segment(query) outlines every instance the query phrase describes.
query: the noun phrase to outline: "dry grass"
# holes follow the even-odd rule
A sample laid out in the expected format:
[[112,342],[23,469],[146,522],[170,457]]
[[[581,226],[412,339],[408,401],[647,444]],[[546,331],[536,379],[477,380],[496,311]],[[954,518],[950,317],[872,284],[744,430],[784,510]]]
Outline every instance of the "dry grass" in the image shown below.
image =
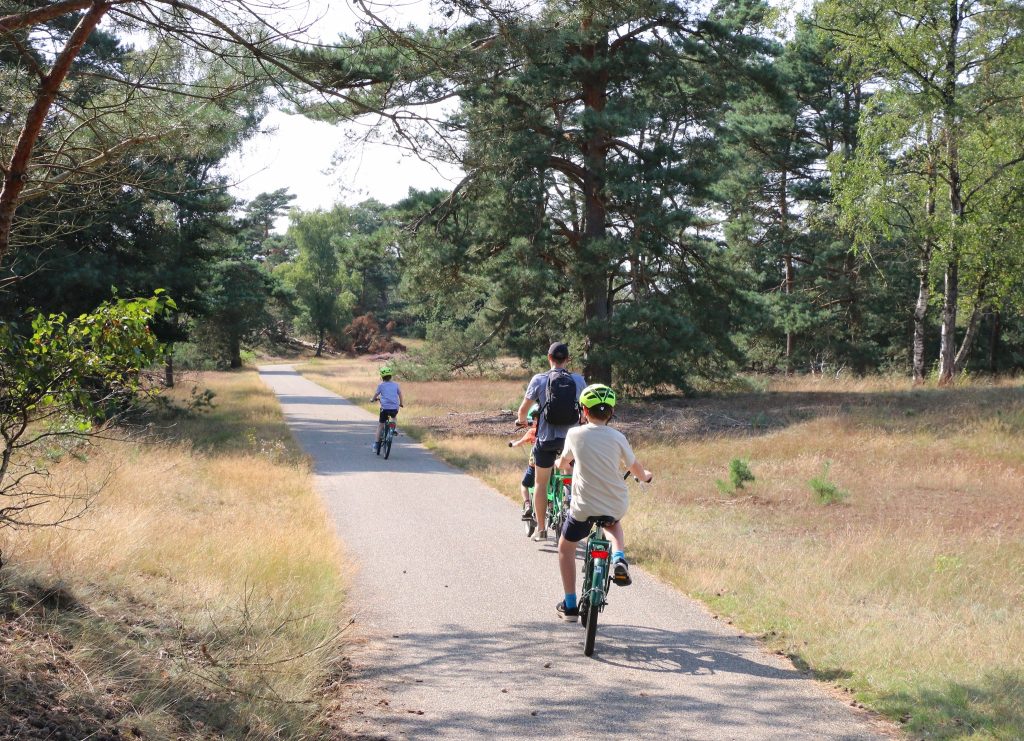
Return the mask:
[[[203,375],[198,383],[217,392],[214,410],[177,421],[146,440],[100,443],[84,461],[64,461],[54,473],[69,480],[109,478],[88,513],[69,528],[3,532],[3,554],[10,563],[3,583],[6,611],[21,621],[36,621],[37,631],[58,633],[68,645],[63,657],[78,669],[64,678],[38,667],[32,682],[50,681],[53,697],[100,710],[96,730],[101,736],[115,727],[155,737],[301,737],[317,735],[317,689],[334,669],[343,584],[339,549],[311,483],[310,472],[283,423],[277,402],[253,372]],[[20,659],[28,670],[34,654],[27,643]]]
[[[1024,396],[1020,379],[967,383],[954,390],[911,389],[905,379],[815,378],[752,380],[754,391],[693,399],[634,402],[622,410],[619,422],[658,481],[650,487],[635,487],[627,528],[632,558],[809,669],[856,694],[858,700],[902,722],[913,737],[1024,739]],[[408,401],[403,423],[443,456],[515,498],[526,452],[505,447],[512,425],[499,411],[519,405],[524,379],[402,385]],[[375,383],[374,362],[348,360],[319,363],[304,371],[310,378],[356,400],[369,398]],[[732,497],[719,494],[714,480],[726,478],[730,459],[746,458],[757,480]],[[808,483],[829,461],[829,478],[851,495],[842,505],[818,504]],[[478,411],[476,417],[452,413]]]

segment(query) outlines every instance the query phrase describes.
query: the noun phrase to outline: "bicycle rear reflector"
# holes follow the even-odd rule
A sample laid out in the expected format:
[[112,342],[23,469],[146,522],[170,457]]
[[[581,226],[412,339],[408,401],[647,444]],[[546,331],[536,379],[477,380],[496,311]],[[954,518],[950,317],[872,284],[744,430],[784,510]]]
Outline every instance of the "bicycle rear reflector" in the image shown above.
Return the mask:
[[572,481],[572,477],[570,476],[566,476],[568,477],[563,477],[562,480],[563,485],[567,485],[565,486],[571,485]]
[[593,550],[590,554],[592,558],[608,558],[609,554],[608,550]]

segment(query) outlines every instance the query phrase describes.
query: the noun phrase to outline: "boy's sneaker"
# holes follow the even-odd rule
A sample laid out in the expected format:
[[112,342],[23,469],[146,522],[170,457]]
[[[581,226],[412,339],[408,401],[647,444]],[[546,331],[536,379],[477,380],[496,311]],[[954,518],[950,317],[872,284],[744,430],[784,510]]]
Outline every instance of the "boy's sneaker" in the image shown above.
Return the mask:
[[569,622],[576,622],[579,617],[579,607],[567,608],[564,600],[556,605],[556,611],[562,620]]
[[371,447],[374,453],[379,453],[380,444],[379,441],[378,442],[374,442]]
[[548,533],[546,529],[539,529],[534,535],[532,539],[535,542],[539,542],[547,540],[548,536]]
[[613,570],[613,580],[616,585],[621,586],[628,586],[633,582],[629,574],[628,565],[625,560],[619,560],[614,563]]

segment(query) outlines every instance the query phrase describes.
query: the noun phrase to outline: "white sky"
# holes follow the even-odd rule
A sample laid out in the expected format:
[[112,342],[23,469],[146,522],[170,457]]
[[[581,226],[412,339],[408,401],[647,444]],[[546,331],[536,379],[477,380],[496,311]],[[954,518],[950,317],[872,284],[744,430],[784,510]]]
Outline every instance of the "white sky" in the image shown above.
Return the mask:
[[[234,184],[229,190],[237,197],[249,200],[261,193],[284,187],[297,196],[292,205],[303,210],[326,209],[338,203],[355,204],[371,197],[388,205],[404,198],[410,189],[452,188],[463,175],[457,168],[428,164],[396,148],[381,144],[364,144],[356,148],[348,144],[347,137],[362,132],[356,125],[337,126],[274,110],[264,119],[260,133],[248,141],[225,162],[224,172]],[[297,27],[316,19],[310,30],[309,36],[330,44],[341,34],[353,34],[358,16],[348,1],[330,4],[325,0],[297,1],[291,13]],[[426,25],[430,20],[429,0],[370,1],[374,11],[398,25]],[[288,219],[280,219],[276,227],[280,230],[286,228]]]

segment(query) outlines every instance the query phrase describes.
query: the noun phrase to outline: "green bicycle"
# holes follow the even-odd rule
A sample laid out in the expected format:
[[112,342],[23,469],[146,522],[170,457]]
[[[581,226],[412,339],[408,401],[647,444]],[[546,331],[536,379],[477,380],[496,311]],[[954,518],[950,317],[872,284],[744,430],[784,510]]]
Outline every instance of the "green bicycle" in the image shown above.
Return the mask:
[[[545,520],[550,531],[554,532],[556,545],[565,521],[568,515],[571,492],[572,476],[553,471],[548,484]],[[524,522],[526,537],[531,537],[538,526],[536,517]],[[530,507],[528,501],[524,506],[524,512]],[[529,490],[532,499],[534,490],[532,486]]]
[[607,596],[612,579],[611,542],[604,534],[604,526],[613,524],[616,519],[609,517],[591,517],[586,521],[593,527],[586,543],[586,552],[583,570],[584,575],[579,604],[580,621],[585,630],[584,654],[589,657],[594,651],[598,622],[598,616],[607,604]]
[[396,429],[396,423],[394,417],[388,417],[385,426],[382,438],[377,447],[377,455],[383,454],[386,461],[389,458],[392,446],[394,436],[397,434]]

